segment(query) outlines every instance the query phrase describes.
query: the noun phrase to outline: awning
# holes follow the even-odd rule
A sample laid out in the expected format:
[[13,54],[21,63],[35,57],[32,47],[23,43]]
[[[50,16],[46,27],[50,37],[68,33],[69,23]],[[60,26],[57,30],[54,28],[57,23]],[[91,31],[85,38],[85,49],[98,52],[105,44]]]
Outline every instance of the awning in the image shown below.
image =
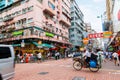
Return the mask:
[[12,44],[13,47],[17,47],[22,45],[21,44]]
[[45,43],[41,44],[39,44],[36,42],[31,42],[38,47],[42,48],[46,47],[44,48],[53,48],[54,46],[50,44]]
[[68,48],[66,46],[62,46],[61,48]]
[[58,50],[58,48],[54,47],[52,48],[48,49],[50,50]]
[[115,38],[117,34],[118,33],[115,33],[111,36],[113,36],[109,42],[108,45],[109,46]]
[[40,45],[43,47],[51,48],[55,46],[48,44],[47,44],[45,43]]

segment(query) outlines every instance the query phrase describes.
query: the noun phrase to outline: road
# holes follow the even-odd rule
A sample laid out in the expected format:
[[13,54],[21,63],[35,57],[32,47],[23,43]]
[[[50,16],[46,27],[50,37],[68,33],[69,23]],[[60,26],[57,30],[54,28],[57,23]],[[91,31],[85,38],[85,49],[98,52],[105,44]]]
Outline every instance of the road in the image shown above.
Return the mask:
[[[72,59],[60,59],[60,60],[44,61],[46,62],[36,63],[28,63],[20,64],[16,64],[15,72],[15,76],[13,80],[120,80],[120,67],[116,66],[114,66],[114,64],[112,62],[108,61],[108,62],[103,64],[103,67],[99,72],[95,73],[89,71],[89,69],[85,69],[85,68],[80,71],[77,71],[73,69],[72,64],[73,63]],[[76,78],[82,78],[80,79],[74,79]]]

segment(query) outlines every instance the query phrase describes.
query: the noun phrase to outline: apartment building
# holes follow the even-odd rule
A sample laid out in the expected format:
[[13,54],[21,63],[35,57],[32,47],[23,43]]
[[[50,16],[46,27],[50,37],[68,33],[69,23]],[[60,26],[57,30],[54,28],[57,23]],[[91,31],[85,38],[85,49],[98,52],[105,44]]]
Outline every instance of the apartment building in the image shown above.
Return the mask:
[[84,16],[80,9],[75,0],[71,0],[71,26],[69,30],[70,36],[69,34],[70,40],[70,41],[74,46],[78,46],[78,47],[82,46],[83,42],[82,41],[84,37],[84,35],[83,35],[85,30],[84,25],[84,21],[83,20]]
[[69,40],[69,34],[68,30],[70,27],[70,0],[32,0],[1,0],[0,3],[0,43],[9,44],[11,44],[15,46],[20,46],[22,42],[23,43],[26,45],[22,46],[26,48],[29,47],[30,49],[41,44],[49,44],[49,48],[51,44],[52,45],[54,46],[58,44],[62,45],[66,45],[66,46],[70,45]]

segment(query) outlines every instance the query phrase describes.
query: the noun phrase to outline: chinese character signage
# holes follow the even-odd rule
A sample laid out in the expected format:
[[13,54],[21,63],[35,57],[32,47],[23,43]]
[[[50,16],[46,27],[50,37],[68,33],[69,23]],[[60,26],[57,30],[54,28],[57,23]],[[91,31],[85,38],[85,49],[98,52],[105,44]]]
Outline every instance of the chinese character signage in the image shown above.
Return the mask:
[[91,38],[111,38],[112,34],[113,33],[109,31],[105,31],[107,32],[99,33],[89,34],[88,37]]

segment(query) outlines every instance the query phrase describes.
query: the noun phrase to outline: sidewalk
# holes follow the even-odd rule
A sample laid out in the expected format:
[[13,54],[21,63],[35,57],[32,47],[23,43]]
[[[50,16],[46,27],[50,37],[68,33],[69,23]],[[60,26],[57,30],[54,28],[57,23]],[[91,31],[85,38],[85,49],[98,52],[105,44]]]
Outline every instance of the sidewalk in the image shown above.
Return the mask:
[[117,70],[115,71],[120,70],[120,66],[115,66],[114,62],[112,61],[107,60],[107,62],[103,62],[102,67],[102,69],[107,70],[114,70],[112,71]]

